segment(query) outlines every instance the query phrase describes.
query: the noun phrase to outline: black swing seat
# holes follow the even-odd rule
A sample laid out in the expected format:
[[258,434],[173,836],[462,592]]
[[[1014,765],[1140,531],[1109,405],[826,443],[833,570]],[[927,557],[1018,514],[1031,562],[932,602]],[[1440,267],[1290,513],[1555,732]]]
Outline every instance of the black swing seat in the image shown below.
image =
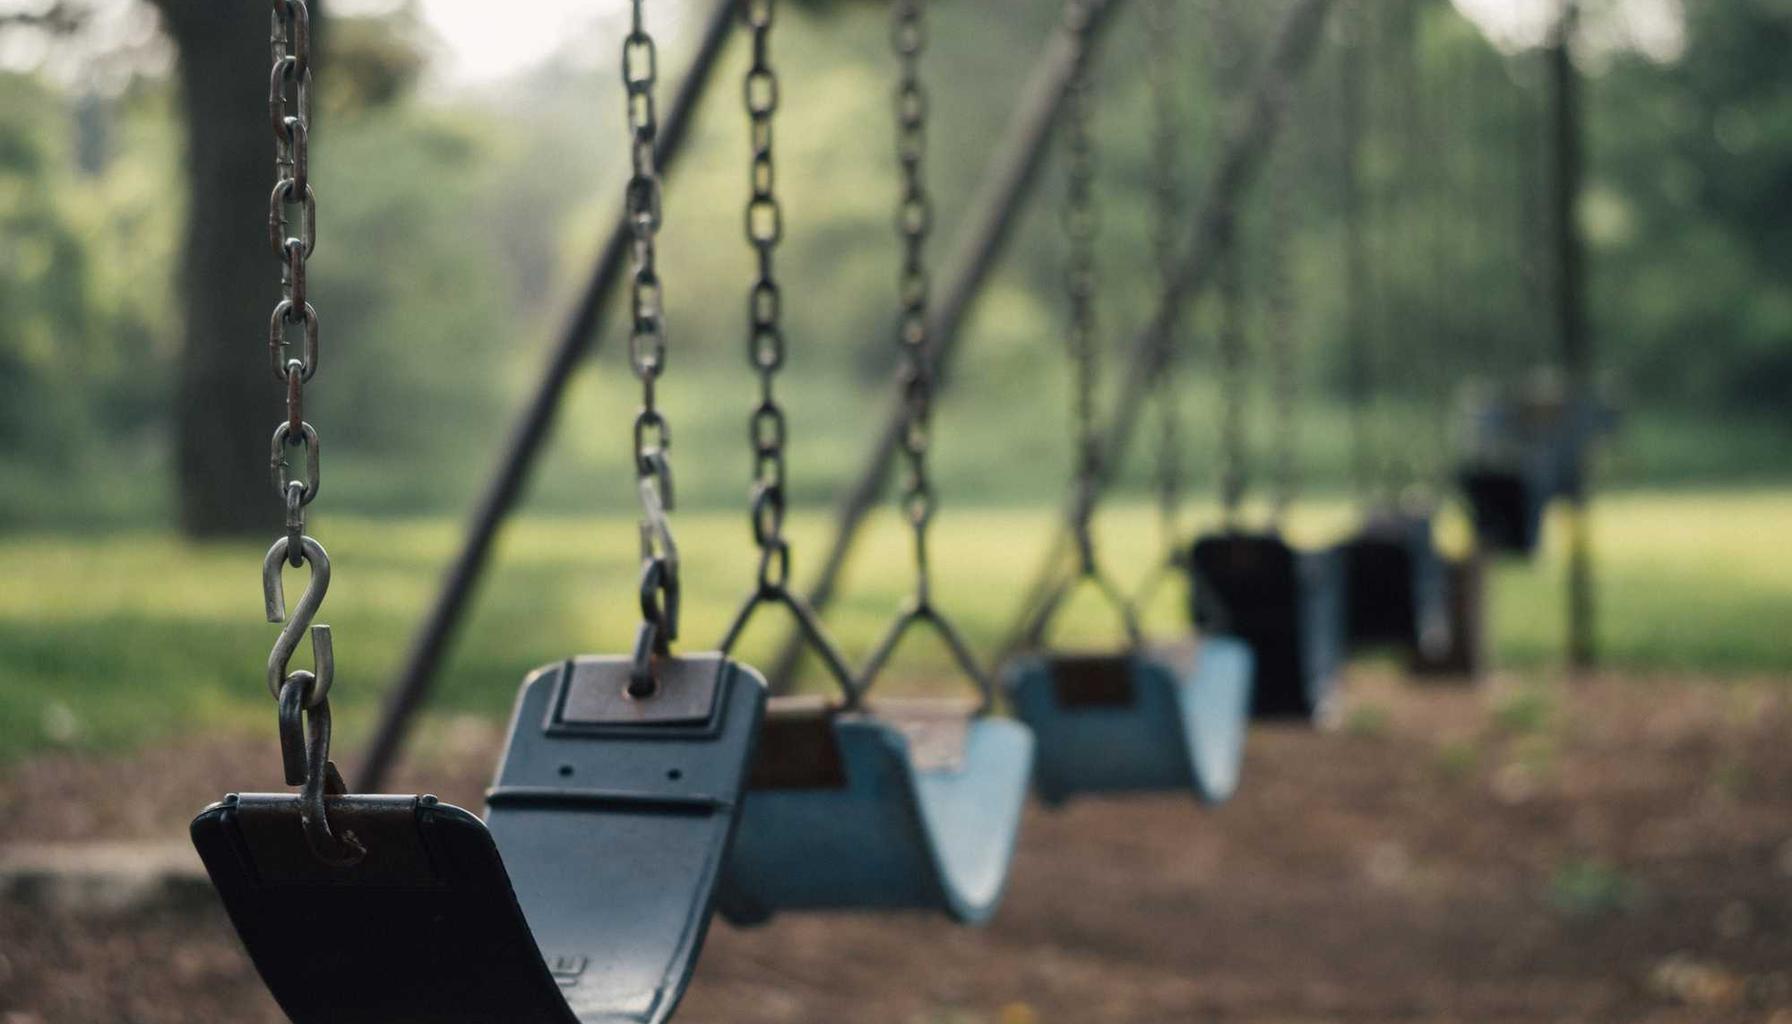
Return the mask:
[[1256,660],[1252,713],[1258,719],[1296,718],[1312,720],[1323,716],[1330,706],[1344,643],[1343,562],[1335,549],[1297,551],[1275,532],[1256,533],[1229,531],[1200,537],[1189,551],[1189,566],[1194,578],[1190,608],[1196,627],[1204,633],[1237,636],[1250,646]]
[[1544,514],[1551,497],[1548,471],[1538,471],[1521,464],[1470,463],[1458,471],[1458,482],[1469,510],[1478,545],[1490,551],[1527,556],[1534,553],[1541,539]]
[[1586,451],[1597,438],[1616,428],[1616,414],[1606,405],[1591,400],[1569,401],[1558,389],[1540,385],[1519,395],[1481,399],[1468,407],[1469,456],[1457,473],[1479,542],[1487,550],[1520,555],[1532,555],[1540,541],[1544,515],[1551,501],[1581,494]]
[[1033,785],[1043,801],[1054,806],[1079,793],[1190,791],[1203,803],[1222,803],[1237,790],[1254,680],[1250,646],[1237,638],[1216,636],[1184,644],[1119,653],[1039,653],[1021,657],[1004,668],[1004,683],[1017,716],[1032,729],[1039,745]]
[[661,660],[659,692],[641,700],[626,695],[629,658],[577,658],[533,672],[523,686],[485,821],[431,797],[350,795],[326,798],[331,828],[354,833],[367,854],[349,867],[332,867],[313,857],[302,833],[296,796],[265,794],[234,795],[200,813],[191,827],[194,842],[256,967],[283,1010],[297,1024],[654,1024],[669,1019],[689,979],[706,932],[766,696],[759,674],[717,654]]
[[1440,658],[1452,643],[1447,564],[1434,545],[1432,517],[1401,510],[1372,514],[1357,533],[1339,545],[1345,583],[1346,644],[1351,651],[1390,646],[1414,656]]
[[961,923],[982,923],[992,916],[1004,891],[1032,767],[1033,739],[1025,725],[972,712],[972,705],[956,700],[876,701],[868,712],[851,712],[819,699],[792,697],[772,701],[742,809],[740,830],[722,878],[719,909],[732,924],[755,925],[784,910],[935,909]]

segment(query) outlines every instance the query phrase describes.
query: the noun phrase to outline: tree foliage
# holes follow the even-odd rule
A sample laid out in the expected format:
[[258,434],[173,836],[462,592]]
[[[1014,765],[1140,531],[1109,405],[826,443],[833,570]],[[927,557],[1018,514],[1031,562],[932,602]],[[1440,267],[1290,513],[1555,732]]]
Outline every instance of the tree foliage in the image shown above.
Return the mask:
[[[311,289],[323,317],[329,367],[308,399],[330,446],[330,509],[435,509],[465,501],[496,447],[507,419],[615,210],[625,158],[610,39],[571,39],[563,56],[513,79],[472,88],[444,83],[413,6],[377,17],[333,17],[320,83],[316,171],[322,220]],[[175,78],[150,75],[111,95],[30,73],[0,74],[0,518],[65,523],[165,503],[174,447],[172,358],[188,336],[177,315],[175,255],[185,216]],[[1687,48],[1669,63],[1622,53],[1589,69],[1590,188],[1581,209],[1591,248],[1595,329],[1603,368],[1640,407],[1718,423],[1744,409],[1783,419],[1792,363],[1792,24],[1784,0],[1686,4]],[[1372,212],[1382,391],[1394,402],[1426,403],[1472,374],[1513,374],[1549,354],[1538,288],[1542,93],[1534,53],[1501,54],[1440,0],[1377,28],[1362,173]],[[895,298],[887,43],[880,4],[790,4],[780,30],[779,184],[789,237],[783,253],[799,493],[810,501],[847,473],[886,381]],[[663,260],[674,345],[667,394],[680,427],[681,489],[693,501],[737,501],[746,477],[743,429],[749,402],[741,320],[750,268],[739,225],[747,181],[734,52],[669,189]],[[1057,180],[1048,175],[972,327],[978,336],[943,411],[942,486],[1042,498],[1056,491],[1063,384]],[[928,64],[935,116],[930,155],[942,255],[1055,15],[1054,4],[938,3]],[[1336,53],[1317,63],[1298,98],[1277,178],[1298,197],[1290,251],[1306,389],[1317,405],[1310,458],[1322,476],[1336,468],[1327,423],[1346,383]],[[1149,108],[1139,27],[1125,17],[1109,36],[1100,70],[1101,326],[1118,348],[1152,302]],[[593,378],[576,388],[538,498],[557,507],[588,507],[595,481],[612,480],[625,503],[627,392],[612,322]],[[1192,203],[1224,129],[1206,4],[1177,5],[1188,41],[1177,77],[1187,125],[1182,160]],[[1196,462],[1205,457],[1211,311],[1190,319],[1187,402]],[[1279,5],[1245,3],[1228,74],[1246,74]],[[1254,259],[1253,332],[1263,331],[1264,191],[1244,216]],[[261,356],[264,312],[240,325],[241,346]],[[272,284],[275,268],[262,249],[240,254]],[[668,81],[683,69],[675,46],[661,57]],[[271,426],[280,396],[255,391]]]

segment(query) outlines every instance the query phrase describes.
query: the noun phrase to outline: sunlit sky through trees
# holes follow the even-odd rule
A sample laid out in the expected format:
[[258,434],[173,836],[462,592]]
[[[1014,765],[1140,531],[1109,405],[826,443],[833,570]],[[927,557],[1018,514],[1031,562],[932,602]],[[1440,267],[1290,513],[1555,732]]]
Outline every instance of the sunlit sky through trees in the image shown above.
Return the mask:
[[[451,52],[452,64],[444,69],[452,78],[477,81],[511,74],[571,46],[568,41],[591,38],[593,25],[626,17],[624,0],[530,0],[526,7],[491,4],[485,0],[431,0],[423,6],[423,15]],[[1683,39],[1682,0],[1594,0],[1589,4],[1588,43],[1594,52],[1633,48],[1658,59],[1670,59],[1679,52]],[[1504,47],[1535,45],[1546,37],[1560,0],[1452,0]],[[687,0],[666,6],[675,9],[669,28],[687,20],[696,6]],[[393,0],[337,0],[346,7],[351,2],[376,8],[392,5]]]
[[[428,0],[417,4],[424,22],[441,43],[432,71],[452,84],[477,84],[507,77],[555,56],[578,63],[613,60],[612,47],[602,46],[628,14],[626,0],[528,0],[524,3],[493,4],[487,0]],[[93,13],[84,42],[54,44],[29,32],[12,31],[0,39],[0,69],[28,70],[39,67],[64,79],[94,73],[94,63],[82,54],[113,53],[130,45],[129,35],[140,31],[143,0],[87,0]],[[1684,45],[1683,0],[1585,0],[1588,12],[1584,29],[1585,52],[1591,59],[1615,50],[1636,50],[1657,59],[1673,59]],[[1546,37],[1559,0],[1452,0],[1496,41],[1507,48],[1534,45]],[[656,29],[668,39],[690,24],[700,5],[693,0],[657,0]],[[407,0],[334,0],[338,12],[377,13],[401,6]],[[49,9],[53,0],[0,0],[0,15]]]

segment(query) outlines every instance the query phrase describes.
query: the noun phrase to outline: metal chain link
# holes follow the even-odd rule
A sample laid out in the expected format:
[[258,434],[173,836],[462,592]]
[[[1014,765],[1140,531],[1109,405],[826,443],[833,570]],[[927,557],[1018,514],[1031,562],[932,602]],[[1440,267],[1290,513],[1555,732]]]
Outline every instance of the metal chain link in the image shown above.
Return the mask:
[[1036,649],[1048,646],[1047,631],[1066,605],[1072,590],[1081,584],[1093,584],[1118,615],[1130,650],[1143,643],[1135,608],[1101,569],[1096,553],[1093,521],[1100,490],[1103,461],[1096,406],[1100,367],[1097,307],[1098,282],[1096,241],[1101,227],[1095,197],[1097,154],[1094,130],[1096,111],[1089,10],[1086,0],[1066,0],[1064,22],[1076,43],[1075,60],[1065,97],[1065,189],[1060,217],[1067,244],[1064,286],[1067,303],[1066,346],[1073,386],[1073,442],[1076,448],[1069,527],[1077,549],[1078,572],[1041,601],[1027,630],[1027,642]]
[[1360,166],[1367,124],[1367,79],[1368,13],[1364,0],[1344,4],[1338,14],[1341,33],[1337,85],[1338,151],[1342,257],[1345,280],[1346,376],[1345,389],[1350,430],[1350,477],[1357,491],[1366,497],[1373,489],[1376,454],[1369,405],[1373,374],[1372,333],[1376,306],[1366,213],[1374,208]]
[[[1388,77],[1395,103],[1397,162],[1403,173],[1397,200],[1384,203],[1384,214],[1392,219],[1383,230],[1398,259],[1385,255],[1391,269],[1404,271],[1384,285],[1384,296],[1394,318],[1384,337],[1389,346],[1383,356],[1387,370],[1377,382],[1385,397],[1399,403],[1385,413],[1385,505],[1398,507],[1404,494],[1419,480],[1426,442],[1417,431],[1403,426],[1404,416],[1394,415],[1394,409],[1405,404],[1394,382],[1406,376],[1416,355],[1408,339],[1429,330],[1423,300],[1393,282],[1418,280],[1430,273],[1430,257],[1426,250],[1427,165],[1437,162],[1425,151],[1421,135],[1424,110],[1420,100],[1414,7],[1398,6],[1384,9],[1384,43],[1398,48],[1378,62]],[[1400,214],[1416,210],[1420,228],[1416,231],[1399,230]]]
[[783,535],[786,506],[786,462],[787,418],[775,395],[775,380],[785,360],[785,337],[781,322],[781,291],[775,275],[774,256],[782,237],[782,211],[774,188],[773,117],[779,104],[779,85],[769,54],[776,0],[742,0],[743,15],[752,33],[752,62],[743,84],[744,100],[749,117],[751,194],[745,212],[745,234],[757,258],[757,272],[749,294],[748,361],[760,377],[760,397],[748,423],[754,461],[751,523],[756,544],[761,548],[760,589],[783,588],[789,580],[789,545]]
[[1245,421],[1248,353],[1243,321],[1244,317],[1240,258],[1235,210],[1222,211],[1216,251],[1216,288],[1219,299],[1218,351],[1220,363],[1220,387],[1221,505],[1226,523],[1236,524],[1247,487],[1248,440]]
[[[1064,281],[1068,310],[1065,345],[1073,367],[1073,439],[1076,449],[1074,480],[1076,491],[1071,527],[1077,547],[1081,575],[1090,576],[1097,574],[1092,525],[1101,459],[1095,404],[1099,370],[1096,335],[1096,265],[1095,242],[1099,227],[1094,201],[1095,151],[1092,128],[1094,102],[1087,41],[1080,47],[1066,99],[1066,188],[1061,216],[1068,247]],[[1073,0],[1072,9],[1082,6]]]
[[1294,162],[1286,152],[1272,155],[1274,163],[1271,187],[1267,293],[1269,348],[1274,421],[1272,480],[1272,519],[1279,523],[1296,497],[1299,486],[1298,463],[1299,341],[1295,319],[1294,276],[1291,264],[1293,215]]
[[[1215,282],[1219,303],[1218,345],[1220,395],[1221,506],[1226,524],[1236,526],[1248,483],[1248,442],[1246,418],[1249,385],[1248,366],[1250,354],[1246,337],[1239,210],[1229,201],[1218,213],[1219,222],[1216,234]],[[1209,10],[1214,37],[1222,54],[1239,38],[1238,13],[1232,0],[1213,0]],[[1229,110],[1233,101],[1233,69],[1224,60],[1213,60],[1212,89],[1220,109]]]
[[787,418],[776,397],[775,382],[785,360],[786,340],[781,322],[781,291],[775,276],[774,255],[782,239],[782,211],[775,190],[773,117],[779,105],[779,84],[770,54],[776,0],[740,0],[741,14],[752,34],[752,62],[743,81],[743,98],[749,121],[750,163],[750,194],[745,211],[745,236],[756,257],[756,273],[748,295],[748,361],[761,381],[759,399],[749,419],[749,440],[753,456],[753,483],[750,509],[751,527],[761,556],[755,588],[737,612],[721,644],[722,653],[730,655],[758,607],[769,602],[781,605],[794,617],[799,633],[842,688],[846,708],[858,708],[860,693],[851,669],[809,603],[790,589],[791,547],[783,532],[787,501],[785,446],[788,438]]
[[627,348],[632,369],[641,385],[641,403],[633,426],[633,453],[642,508],[640,599],[643,621],[637,640],[630,690],[636,698],[651,695],[657,688],[653,670],[653,658],[667,654],[678,633],[681,586],[677,551],[667,514],[675,505],[670,455],[671,429],[656,403],[656,383],[664,370],[667,351],[662,288],[657,269],[655,243],[662,218],[662,188],[656,164],[658,125],[654,91],[657,81],[657,48],[644,26],[644,0],[633,0],[631,27],[623,42],[621,68],[624,87],[632,173],[625,190],[625,212],[633,236],[630,287],[631,326]]
[[[1153,0],[1144,6],[1141,23],[1147,35],[1147,77],[1151,95],[1153,127],[1150,159],[1154,207],[1151,246],[1165,295],[1175,287],[1177,242],[1185,213],[1178,174],[1182,132],[1176,103],[1177,27],[1175,12],[1178,0]],[[1180,316],[1172,316],[1154,350],[1153,392],[1157,407],[1159,433],[1154,472],[1161,543],[1171,562],[1180,557],[1180,520],[1183,486],[1180,413],[1175,379],[1178,334],[1182,325]]]
[[896,146],[903,184],[896,220],[904,247],[899,281],[900,315],[897,338],[903,364],[904,421],[900,444],[906,471],[901,502],[913,532],[919,602],[926,604],[930,581],[926,541],[935,501],[927,465],[933,398],[933,365],[927,313],[931,282],[925,262],[925,245],[932,226],[932,211],[924,175],[928,97],[920,80],[919,63],[927,42],[923,0],[897,0],[892,29],[892,45],[899,59],[900,75],[895,98],[897,121]]
[[[270,194],[267,231],[270,248],[281,265],[281,298],[270,317],[268,342],[271,370],[285,388],[286,416],[273,434],[270,461],[273,483],[286,508],[287,559],[294,568],[303,564],[304,509],[318,496],[319,446],[315,430],[304,420],[304,388],[317,371],[319,355],[318,315],[308,298],[307,263],[316,247],[316,197],[309,179],[309,144],[312,81],[309,10],[303,0],[273,0],[270,39],[273,57],[269,80],[269,117],[275,141],[275,183]],[[291,476],[290,448],[303,448],[303,475]],[[289,333],[299,332],[300,342],[295,356]],[[323,699],[327,686],[321,684],[311,703]],[[296,229],[291,220],[295,209],[299,218]]]
[[[267,684],[279,707],[280,739],[287,784],[299,786],[302,831],[313,854],[327,864],[343,866],[358,862],[367,852],[353,832],[333,833],[327,820],[324,797],[346,790],[329,753],[331,733],[328,695],[334,682],[334,657],[330,626],[313,623],[328,589],[332,566],[323,547],[306,533],[306,509],[317,496],[321,482],[319,437],[304,415],[304,391],[319,364],[318,315],[307,294],[307,264],[316,247],[316,198],[308,175],[312,78],[310,13],[305,0],[272,0],[270,42],[272,57],[268,94],[270,124],[275,140],[275,183],[270,196],[267,226],[269,246],[281,265],[281,297],[270,318],[268,344],[271,370],[284,389],[285,415],[272,434],[270,457],[271,479],[283,504],[285,533],[270,548],[263,560],[264,603],[268,621],[284,624],[268,658]],[[288,616],[283,593],[282,563],[297,567],[309,564],[311,577],[293,614]],[[290,661],[307,632],[313,648],[314,671],[288,669]],[[292,467],[296,447],[303,468],[295,477]],[[290,334],[300,337],[295,355]]]
[[[1397,308],[1395,283],[1401,254],[1395,214],[1404,209],[1403,191],[1374,176],[1359,177],[1361,204],[1365,337],[1361,346],[1359,402],[1364,429],[1362,434],[1363,498],[1386,505],[1398,498],[1397,450],[1402,438],[1393,408],[1393,392],[1386,385],[1397,377],[1398,358],[1389,342],[1405,329]],[[1388,58],[1391,7],[1365,2],[1357,7],[1357,69],[1360,113],[1356,117],[1357,147],[1363,152],[1375,151],[1387,131],[1397,132],[1401,117],[1385,118],[1396,82]]]
[[932,605],[927,540],[935,499],[927,469],[934,382],[928,316],[929,280],[923,253],[933,217],[924,178],[928,100],[919,78],[920,60],[926,45],[924,0],[895,0],[891,41],[901,67],[895,96],[897,153],[903,182],[896,223],[903,242],[903,261],[899,279],[900,315],[897,341],[902,363],[901,378],[904,415],[899,443],[906,472],[901,503],[912,530],[916,579],[914,593],[869,656],[851,693],[849,706],[857,706],[881,672],[904,635],[916,625],[928,626],[942,639],[959,670],[980,694],[973,715],[987,714],[995,704],[995,686],[954,624]]

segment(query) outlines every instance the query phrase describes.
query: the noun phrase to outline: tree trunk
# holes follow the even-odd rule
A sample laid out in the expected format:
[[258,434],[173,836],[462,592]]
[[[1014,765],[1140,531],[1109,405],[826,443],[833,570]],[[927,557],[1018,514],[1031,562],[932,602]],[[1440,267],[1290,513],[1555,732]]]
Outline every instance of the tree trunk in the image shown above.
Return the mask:
[[281,504],[268,481],[268,442],[281,410],[280,389],[269,370],[265,344],[268,317],[279,296],[279,261],[269,250],[265,234],[274,145],[267,114],[270,12],[267,3],[155,0],[177,48],[187,144],[188,213],[179,282],[185,330],[175,389],[176,461],[180,526],[190,537],[276,532],[282,520]]

